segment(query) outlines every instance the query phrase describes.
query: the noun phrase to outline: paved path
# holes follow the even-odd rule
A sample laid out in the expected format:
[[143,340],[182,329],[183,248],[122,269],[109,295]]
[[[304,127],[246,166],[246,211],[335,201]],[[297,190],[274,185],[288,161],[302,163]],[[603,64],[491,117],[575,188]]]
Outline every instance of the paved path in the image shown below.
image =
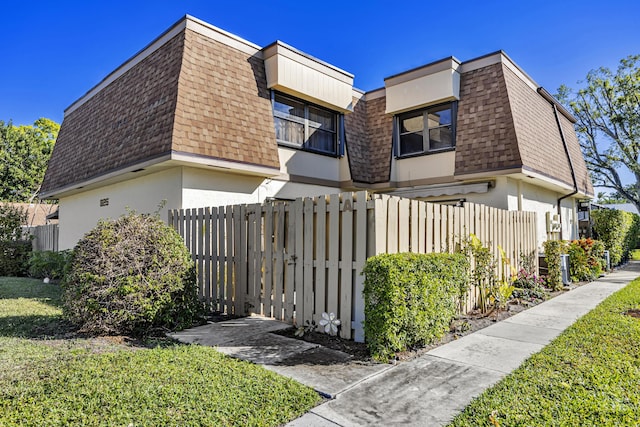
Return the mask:
[[230,355],[263,364],[267,368],[295,379],[314,388],[332,399],[287,425],[293,427],[324,427],[369,425],[438,426],[445,425],[476,396],[511,372],[532,354],[540,350],[580,317],[591,310],[607,297],[640,275],[640,263],[631,263],[624,268],[486,328],[434,349],[419,358],[394,365],[369,365],[356,363],[346,354],[307,343],[267,333],[288,326],[279,322],[257,318],[208,325],[174,334],[178,340],[217,346],[220,351]]

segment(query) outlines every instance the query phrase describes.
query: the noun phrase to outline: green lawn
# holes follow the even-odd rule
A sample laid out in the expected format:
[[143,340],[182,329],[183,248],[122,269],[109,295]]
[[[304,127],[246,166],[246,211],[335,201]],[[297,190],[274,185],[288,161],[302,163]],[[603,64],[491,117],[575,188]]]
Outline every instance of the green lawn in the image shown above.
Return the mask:
[[640,249],[635,249],[631,251],[631,259],[636,261],[640,260]]
[[476,399],[452,422],[453,426],[640,426],[640,319],[623,314],[630,309],[640,309],[640,278],[607,299],[594,310],[579,320],[539,353],[534,355],[515,371]]
[[297,417],[318,403],[319,398],[313,390],[252,364],[229,358],[211,348],[176,344],[166,340],[156,340],[145,345],[129,343],[123,339],[78,338],[61,318],[59,286],[28,279],[0,278],[0,425],[120,425],[151,426],[160,425],[277,426]]

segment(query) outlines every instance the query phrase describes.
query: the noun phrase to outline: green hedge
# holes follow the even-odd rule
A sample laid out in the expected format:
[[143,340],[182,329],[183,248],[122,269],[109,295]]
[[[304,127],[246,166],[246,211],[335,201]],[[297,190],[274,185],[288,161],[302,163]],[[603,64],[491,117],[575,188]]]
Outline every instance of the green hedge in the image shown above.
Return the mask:
[[364,285],[365,311],[365,340],[372,356],[379,361],[388,361],[396,352],[406,350],[414,346],[430,343],[443,336],[448,329],[451,321],[456,315],[459,297],[466,291],[468,282],[469,262],[463,254],[421,254],[403,253],[401,254],[382,254],[368,259],[363,272],[366,276]]
[[57,252],[53,251],[45,251],[33,252],[29,260],[29,275],[32,277],[41,279],[48,278],[52,280],[58,280],[62,279],[68,270],[73,254],[71,250],[66,250]]
[[18,240],[15,241],[11,240],[0,240],[0,276],[26,276],[28,271],[29,264],[28,264],[32,249],[32,241]]
[[638,243],[640,228],[640,216],[624,211],[608,209],[592,210],[591,215],[593,222],[593,230],[595,238],[602,241],[609,252],[612,266],[618,265],[628,259],[631,251],[637,247]]

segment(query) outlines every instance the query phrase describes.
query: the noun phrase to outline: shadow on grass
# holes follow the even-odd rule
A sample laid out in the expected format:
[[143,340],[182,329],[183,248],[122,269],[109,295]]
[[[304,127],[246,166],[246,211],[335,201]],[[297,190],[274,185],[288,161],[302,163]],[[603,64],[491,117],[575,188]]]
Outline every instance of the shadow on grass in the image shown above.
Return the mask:
[[4,299],[19,299],[21,298],[35,300],[56,308],[60,308],[62,304],[62,290],[60,285],[56,283],[44,283],[38,279],[7,277],[0,277],[0,301]]
[[7,337],[34,339],[59,339],[67,337],[71,334],[74,334],[75,328],[70,323],[66,321],[59,315],[25,315],[21,316],[8,316],[0,317],[0,336]]

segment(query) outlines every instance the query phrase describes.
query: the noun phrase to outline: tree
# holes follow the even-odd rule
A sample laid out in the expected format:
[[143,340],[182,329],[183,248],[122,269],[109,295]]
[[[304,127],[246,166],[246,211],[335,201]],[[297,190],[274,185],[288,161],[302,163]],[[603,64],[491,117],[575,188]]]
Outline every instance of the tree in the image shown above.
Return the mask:
[[627,199],[616,192],[608,193],[602,192],[598,192],[596,196],[595,202],[599,204],[621,204],[629,202]]
[[0,119],[0,200],[16,202],[30,202],[37,196],[61,125],[49,119],[40,118],[31,125],[14,126],[10,120],[7,124]]
[[[564,86],[560,87],[558,98],[570,107],[577,120],[576,127],[583,153],[595,186],[610,189],[633,204],[640,210],[640,166],[638,162],[640,154],[640,55],[633,55],[622,59],[615,73],[604,67],[590,71],[586,77],[586,86],[576,92]],[[636,181],[628,185],[624,182],[625,173],[630,173]]]

